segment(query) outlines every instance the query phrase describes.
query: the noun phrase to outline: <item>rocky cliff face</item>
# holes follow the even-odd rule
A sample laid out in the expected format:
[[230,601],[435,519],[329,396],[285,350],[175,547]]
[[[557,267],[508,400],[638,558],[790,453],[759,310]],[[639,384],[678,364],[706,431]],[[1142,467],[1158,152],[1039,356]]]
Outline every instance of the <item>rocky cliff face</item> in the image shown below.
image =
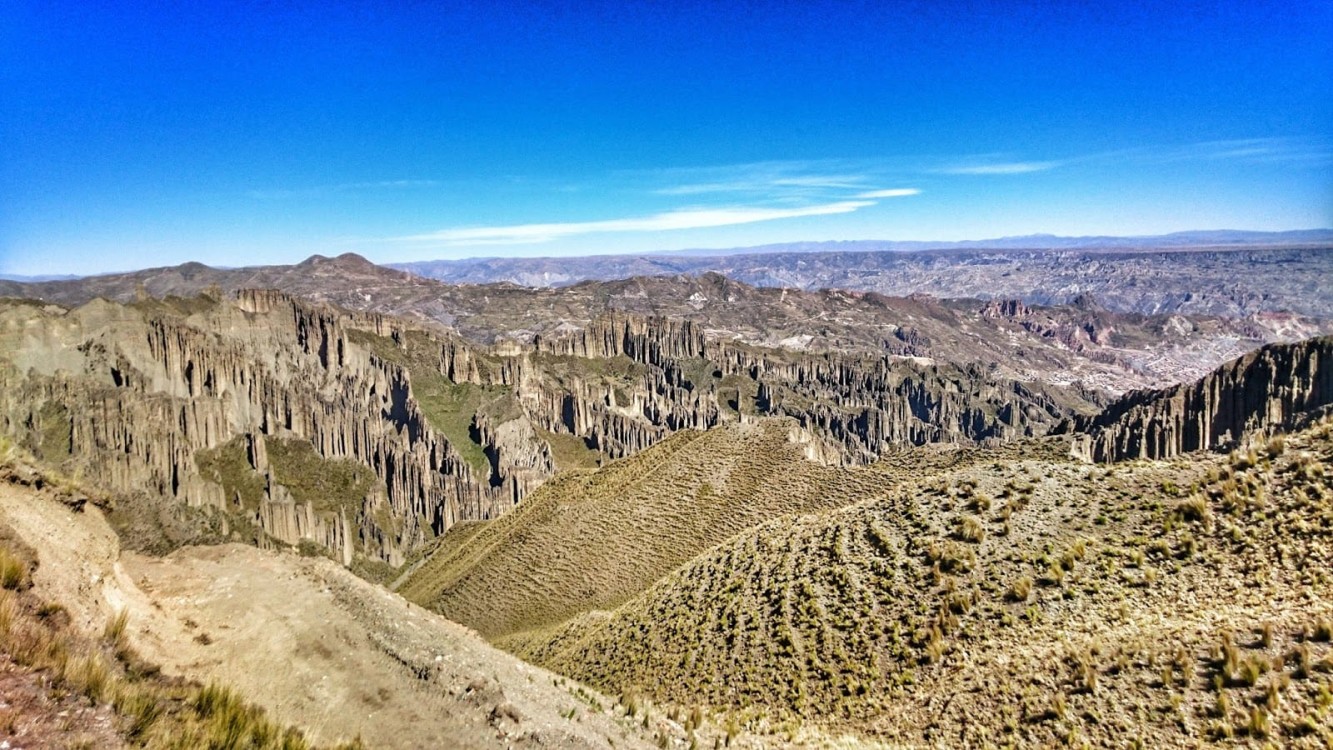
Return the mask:
[[1097,416],[1076,421],[1076,452],[1089,460],[1103,462],[1145,458],[1150,459],[1167,458],[1192,451],[1227,447],[1252,430],[1289,429],[1305,414],[1333,404],[1333,337],[1322,337],[1291,344],[1270,345],[1223,366],[1198,381],[1161,390],[1133,392],[1111,404]]
[[535,342],[538,352],[597,359],[622,357],[646,366],[640,379],[623,387],[581,380],[562,395],[557,409],[545,393],[532,411],[546,429],[586,436],[611,456],[627,455],[678,429],[711,427],[721,422],[760,416],[792,416],[809,430],[838,446],[843,463],[867,463],[891,446],[1008,439],[1044,433],[1064,415],[1092,409],[1091,401],[1074,392],[994,378],[982,368],[917,363],[910,357],[888,355],[877,357],[814,352],[801,354],[709,339],[694,322],[609,315],[571,336]]
[[[28,297],[75,307],[99,297],[126,303],[147,295],[192,297],[212,287],[229,292],[262,287],[352,310],[405,317],[444,326],[475,345],[564,337],[610,315],[689,321],[713,339],[762,348],[875,356],[893,354],[956,364],[997,365],[996,377],[1064,386],[1076,382],[1114,397],[1135,389],[1164,387],[1203,376],[1217,366],[1262,345],[1333,333],[1333,322],[1280,312],[1270,306],[1244,307],[1228,320],[1199,314],[1212,307],[1151,306],[1141,315],[1118,303],[1165,280],[1199,298],[1227,294],[1218,287],[1265,276],[1292,287],[1294,301],[1328,298],[1320,283],[1331,254],[1260,254],[1249,261],[1219,266],[1210,280],[1190,272],[1242,253],[1176,253],[1177,259],[1143,277],[1134,271],[1143,254],[1125,258],[1128,269],[1103,252],[1075,256],[1054,252],[1009,254],[946,257],[929,254],[873,253],[848,256],[862,272],[885,262],[893,266],[870,272],[873,289],[907,297],[852,290],[858,286],[847,274],[822,275],[817,269],[842,253],[801,254],[796,277],[770,277],[758,287],[715,273],[680,275],[682,269],[662,258],[610,280],[540,290],[507,284],[447,284],[377,266],[357,256],[315,257],[296,265],[215,270],[196,263],[132,273],[34,284],[0,283],[0,296]],[[910,269],[901,265],[920,263],[917,282],[903,283]],[[815,272],[818,283],[797,282],[804,271]],[[919,293],[987,299],[934,299]],[[764,255],[765,264],[784,256]]]
[[1007,380],[983,368],[931,364],[896,355],[870,356],[769,349],[713,337],[693,321],[614,314],[530,344],[478,345],[444,331],[377,314],[349,313],[275,292],[248,290],[232,298],[148,299],[125,305],[98,300],[72,310],[17,302],[0,303],[0,428],[66,469],[98,475],[113,492],[169,498],[212,518],[222,534],[268,545],[315,544],[346,564],[360,557],[397,566],[413,550],[460,520],[492,518],[512,507],[557,471],[552,445],[543,435],[566,435],[607,459],[631,455],[675,432],[774,415],[795,417],[808,455],[840,463],[868,463],[889,447],[932,442],[993,441],[1043,433],[1071,416],[1096,410],[1082,392]]
[[[479,438],[496,461],[481,471],[466,463],[453,443],[428,424],[414,395],[410,370],[352,343],[349,330],[392,331],[393,324],[374,316],[350,316],[270,292],[244,292],[233,302],[202,298],[179,310],[157,302],[130,308],[98,301],[70,311],[7,305],[0,320],[0,340],[9,362],[1,375],[0,426],[36,447],[46,458],[98,476],[113,491],[168,496],[195,507],[231,514],[261,530],[260,539],[293,544],[308,539],[350,560],[353,549],[390,563],[401,561],[402,554],[461,519],[495,517],[553,471],[549,454],[525,440],[518,445],[506,435],[532,433],[523,416],[479,431]],[[263,445],[272,436],[307,440],[322,461],[348,461],[371,470],[375,486],[344,508],[331,500],[300,503],[272,476]],[[199,472],[198,457],[238,437],[247,442],[246,466],[225,466],[226,481],[210,481]],[[262,497],[246,499],[225,490],[262,477]],[[322,466],[305,467],[317,475]]]

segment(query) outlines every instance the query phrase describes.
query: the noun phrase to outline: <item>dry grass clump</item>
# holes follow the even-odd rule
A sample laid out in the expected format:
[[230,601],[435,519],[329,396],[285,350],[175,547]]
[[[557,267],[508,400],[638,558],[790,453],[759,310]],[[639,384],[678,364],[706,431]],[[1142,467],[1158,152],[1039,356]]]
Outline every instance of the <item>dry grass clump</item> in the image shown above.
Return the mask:
[[968,542],[974,544],[979,544],[985,540],[986,534],[984,523],[978,518],[974,516],[968,516],[958,519],[956,524],[955,537],[962,541]]
[[126,632],[128,625],[128,611],[120,608],[114,616],[109,619],[104,628],[102,637],[108,643],[116,647],[120,647],[125,644]]
[[1333,618],[1317,618],[1310,628],[1309,638],[1312,640],[1326,642],[1333,641]]
[[1013,602],[1026,602],[1031,594],[1033,583],[1032,578],[1028,576],[1023,576],[1016,580],[1011,586],[1006,594],[1006,599]]
[[6,548],[0,547],[0,588],[14,590],[26,587],[28,573],[27,566],[21,559]]
[[1177,504],[1176,509],[1176,516],[1187,522],[1208,522],[1211,518],[1211,512],[1206,498],[1201,495],[1196,495]]
[[990,510],[992,505],[992,499],[987,493],[977,493],[970,498],[968,505],[968,509],[975,513],[984,513]]
[[1265,449],[1267,456],[1270,460],[1275,459],[1283,455],[1286,449],[1286,437],[1283,435],[1274,435],[1267,443]]

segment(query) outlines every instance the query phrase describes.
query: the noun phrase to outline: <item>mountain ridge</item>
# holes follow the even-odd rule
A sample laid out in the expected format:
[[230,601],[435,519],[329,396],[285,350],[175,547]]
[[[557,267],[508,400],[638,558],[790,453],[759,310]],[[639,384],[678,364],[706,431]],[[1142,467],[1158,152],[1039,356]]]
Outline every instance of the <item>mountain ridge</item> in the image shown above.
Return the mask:
[[[935,299],[928,295],[900,296],[837,289],[801,290],[755,286],[712,271],[696,275],[647,276],[536,289],[507,284],[448,284],[377,266],[356,255],[315,256],[297,265],[218,270],[195,264],[85,280],[24,285],[0,283],[0,296],[36,298],[76,306],[98,297],[126,303],[142,297],[192,296],[215,288],[230,293],[249,288],[275,288],[289,294],[365,312],[410,317],[424,323],[452,328],[465,338],[484,344],[527,343],[584,327],[605,314],[624,314],[693,320],[714,338],[798,351],[884,352],[926,360],[999,366],[1009,378],[1064,383],[1078,381],[1115,393],[1139,387],[1155,387],[1190,379],[1259,344],[1333,332],[1333,316],[1326,320],[1255,310],[1235,319],[1202,314],[1116,312],[1102,292],[1080,285],[1067,304],[1048,306],[1021,303],[1021,295],[1001,300]],[[1310,292],[1312,300],[1333,291]]]
[[652,252],[644,255],[693,255],[704,256],[747,255],[792,252],[822,252],[842,250],[864,250],[890,252],[910,252],[926,250],[967,249],[1065,249],[1086,248],[1129,249],[1147,247],[1210,248],[1253,244],[1268,245],[1317,243],[1324,244],[1333,243],[1333,227],[1313,229],[1269,231],[1223,229],[1215,230],[1190,230],[1152,235],[1059,235],[1048,233],[1038,233],[973,240],[872,240],[802,241],[727,248],[697,248]]
[[418,274],[456,283],[510,282],[533,287],[563,286],[590,279],[605,280],[637,276],[718,273],[755,286],[811,290],[830,288],[875,292],[890,296],[926,295],[943,298],[1018,299],[1033,305],[1064,305],[1092,291],[1109,310],[1147,314],[1201,314],[1242,317],[1259,312],[1289,311],[1319,317],[1333,317],[1333,293],[1318,281],[1333,274],[1333,241],[1305,245],[1175,249],[1149,245],[1137,248],[1078,249],[964,248],[890,252],[848,249],[711,256],[626,255],[555,258],[504,258],[394,264]]

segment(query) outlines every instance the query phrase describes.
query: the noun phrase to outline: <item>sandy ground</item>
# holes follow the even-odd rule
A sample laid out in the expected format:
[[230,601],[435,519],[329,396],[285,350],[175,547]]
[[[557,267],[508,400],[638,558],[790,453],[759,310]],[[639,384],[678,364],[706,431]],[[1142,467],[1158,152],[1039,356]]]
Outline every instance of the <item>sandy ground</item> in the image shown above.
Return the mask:
[[[430,613],[324,559],[273,553],[239,545],[184,548],[163,559],[121,552],[116,537],[95,507],[78,512],[26,488],[0,483],[0,519],[38,552],[41,563],[33,578],[39,594],[66,607],[77,625],[95,634],[120,607],[128,610],[131,645],[167,673],[231,685],[282,722],[302,727],[321,744],[360,736],[369,748],[573,747],[650,747],[653,731],[611,710],[612,701],[493,648],[469,630]],[[593,709],[596,699],[606,710]]]

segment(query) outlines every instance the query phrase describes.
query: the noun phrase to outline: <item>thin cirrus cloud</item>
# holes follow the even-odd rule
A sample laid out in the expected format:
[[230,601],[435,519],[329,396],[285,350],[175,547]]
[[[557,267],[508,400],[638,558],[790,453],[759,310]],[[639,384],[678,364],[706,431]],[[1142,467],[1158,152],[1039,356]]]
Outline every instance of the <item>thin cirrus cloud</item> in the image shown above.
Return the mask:
[[674,210],[645,216],[586,222],[541,223],[501,226],[458,228],[394,238],[398,241],[438,243],[448,245],[522,244],[547,242],[571,236],[615,232],[651,232],[718,227],[793,218],[850,213],[876,204],[874,200],[845,200],[835,202],[792,208],[746,207]]
[[857,194],[855,197],[861,199],[881,199],[912,196],[920,194],[921,190],[914,188],[894,188],[892,189],[885,189],[873,190]]
[[1025,161],[1023,162],[1008,162],[988,163],[951,167],[940,170],[943,174],[962,175],[1007,175],[1024,174],[1045,171],[1058,167],[1062,163],[1054,161]]
[[715,193],[767,192],[771,191],[782,192],[806,190],[855,189],[864,186],[865,178],[857,175],[811,175],[801,176],[778,177],[684,184],[657,189],[654,193],[660,195],[691,195]]
[[1158,164],[1182,162],[1228,161],[1254,163],[1325,164],[1333,160],[1333,146],[1326,142],[1281,137],[1222,140],[1170,145],[1139,146],[1109,151],[1090,153],[1054,160],[1010,161],[986,160],[982,157],[974,157],[975,162],[943,167],[934,171],[939,174],[956,175],[1016,175],[1047,171],[1054,169],[1129,163]]

